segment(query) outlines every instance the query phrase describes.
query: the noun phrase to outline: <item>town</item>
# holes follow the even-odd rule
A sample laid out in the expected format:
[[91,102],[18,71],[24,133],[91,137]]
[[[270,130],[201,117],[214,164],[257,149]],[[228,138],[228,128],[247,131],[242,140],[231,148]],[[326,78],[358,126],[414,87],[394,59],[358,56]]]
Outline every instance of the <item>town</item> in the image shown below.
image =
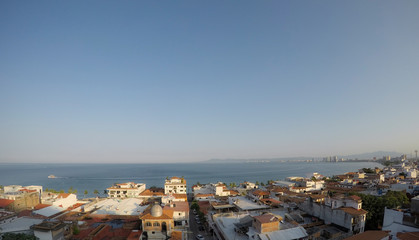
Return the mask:
[[172,176],[162,180],[163,188],[153,187],[146,188],[146,183],[125,182],[115,184],[106,189],[106,196],[102,196],[97,192],[95,198],[79,199],[72,188],[66,193],[56,191],[38,186],[24,186],[16,185],[2,186],[0,190],[0,239],[73,239],[77,240],[122,239],[165,239],[182,240],[191,239],[248,240],[337,239],[370,239],[419,239],[419,190],[417,161],[402,156],[395,161],[380,168],[366,168],[333,176],[324,176],[316,172],[309,177],[289,177],[280,181],[229,183],[220,182],[212,183],[187,183],[187,178]]

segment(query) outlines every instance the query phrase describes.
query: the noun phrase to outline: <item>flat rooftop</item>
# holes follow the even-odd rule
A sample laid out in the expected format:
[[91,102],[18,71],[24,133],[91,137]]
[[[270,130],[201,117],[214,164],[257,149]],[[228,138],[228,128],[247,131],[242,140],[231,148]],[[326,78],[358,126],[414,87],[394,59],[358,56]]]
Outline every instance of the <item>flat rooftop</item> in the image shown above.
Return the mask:
[[92,214],[115,215],[138,215],[142,213],[149,205],[140,206],[143,200],[135,198],[128,198],[123,200],[117,199],[107,199],[96,203],[91,205],[84,210],[87,211],[91,211],[98,207],[97,211],[92,212]]
[[218,228],[223,235],[226,239],[224,240],[247,240],[249,239],[247,235],[240,234],[234,231],[235,227],[234,223],[240,223],[240,219],[244,218],[245,217],[249,215],[247,214],[239,214],[229,213],[226,213],[222,214],[217,214],[213,215],[214,221],[217,225]]
[[268,209],[269,207],[269,206],[261,204],[256,203],[250,200],[245,197],[240,196],[238,197],[234,197],[230,198],[231,202],[232,203],[239,208],[239,209],[244,211],[251,210]]

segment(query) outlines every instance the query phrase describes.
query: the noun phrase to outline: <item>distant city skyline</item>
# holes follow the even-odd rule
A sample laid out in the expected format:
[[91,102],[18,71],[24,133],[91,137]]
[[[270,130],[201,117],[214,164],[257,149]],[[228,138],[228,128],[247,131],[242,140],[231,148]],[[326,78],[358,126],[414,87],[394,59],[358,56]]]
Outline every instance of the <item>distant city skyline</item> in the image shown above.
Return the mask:
[[0,9],[0,162],[148,163],[169,162],[192,162],[213,159],[236,158],[319,157],[356,154],[378,151],[394,151],[414,156],[419,146],[419,43],[419,1],[358,1],[340,2],[332,1],[310,2],[278,1],[202,2],[188,1],[166,2],[116,2],[112,1],[60,2],[1,1]]

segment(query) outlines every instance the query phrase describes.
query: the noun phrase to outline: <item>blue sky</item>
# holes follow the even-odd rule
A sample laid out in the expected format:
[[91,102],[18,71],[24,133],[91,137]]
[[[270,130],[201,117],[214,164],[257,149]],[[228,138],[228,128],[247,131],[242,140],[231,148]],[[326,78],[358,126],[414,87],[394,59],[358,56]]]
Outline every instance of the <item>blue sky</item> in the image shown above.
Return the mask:
[[178,162],[199,161],[214,158],[254,158],[344,155],[380,150],[397,151],[409,154],[419,147],[419,13],[419,1],[201,1],[0,1],[0,162]]

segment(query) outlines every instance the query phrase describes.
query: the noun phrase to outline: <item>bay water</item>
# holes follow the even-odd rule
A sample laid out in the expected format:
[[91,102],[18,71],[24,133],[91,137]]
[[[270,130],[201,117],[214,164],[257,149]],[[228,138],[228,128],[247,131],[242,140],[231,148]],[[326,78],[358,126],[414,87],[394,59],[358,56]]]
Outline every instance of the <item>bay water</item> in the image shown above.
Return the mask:
[[[94,197],[93,190],[98,190],[101,196],[105,196],[104,190],[114,184],[131,181],[138,183],[145,183],[147,188],[152,186],[163,187],[166,177],[178,176],[186,179],[189,193],[192,185],[198,183],[210,183],[223,182],[228,184],[233,182],[237,184],[246,181],[256,182],[257,181],[265,183],[269,180],[283,180],[287,177],[294,176],[309,177],[314,171],[326,176],[330,176],[365,168],[383,167],[377,162],[341,162],[336,163],[316,162],[285,162],[231,163],[207,163],[176,163],[154,164],[26,164],[0,163],[0,185],[41,185],[45,188],[68,191],[70,187],[77,190],[79,198],[88,197]],[[48,178],[49,175],[54,175],[58,178]],[[86,189],[88,194],[84,195]]]

